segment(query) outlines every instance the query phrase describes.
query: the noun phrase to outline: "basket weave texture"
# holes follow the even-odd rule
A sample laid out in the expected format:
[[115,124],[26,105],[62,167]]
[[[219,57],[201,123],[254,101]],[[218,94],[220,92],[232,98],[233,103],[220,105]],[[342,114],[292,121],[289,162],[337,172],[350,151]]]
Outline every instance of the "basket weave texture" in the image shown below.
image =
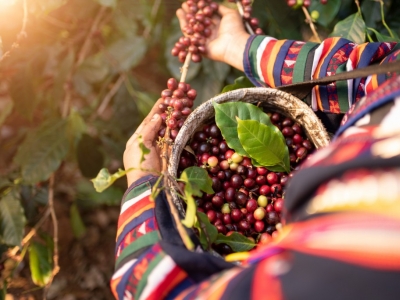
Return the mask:
[[[266,111],[277,112],[292,119],[302,126],[307,136],[317,149],[328,145],[329,141],[329,135],[319,119],[312,110],[304,102],[288,93],[276,89],[268,88],[260,88],[249,88],[239,89],[221,94],[212,98],[195,109],[189,116],[180,130],[178,135],[175,140],[169,160],[168,171],[172,178],[176,178],[180,157],[183,150],[195,132],[203,125],[210,121],[214,118],[214,112],[213,101],[219,104],[229,102],[237,102],[239,101],[256,104],[261,107]],[[175,193],[172,192],[173,200],[180,213],[184,216],[185,212],[181,201]]]

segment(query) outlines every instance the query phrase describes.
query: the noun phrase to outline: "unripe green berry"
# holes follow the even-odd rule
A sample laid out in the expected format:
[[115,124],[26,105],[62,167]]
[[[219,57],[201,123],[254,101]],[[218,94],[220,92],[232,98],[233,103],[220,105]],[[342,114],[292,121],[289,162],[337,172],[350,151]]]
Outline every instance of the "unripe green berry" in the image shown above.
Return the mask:
[[260,195],[257,200],[257,204],[261,207],[266,207],[268,203],[268,198],[264,195]]
[[316,21],[319,17],[320,15],[318,11],[317,10],[313,10],[310,15],[313,21]]
[[229,203],[224,203],[221,209],[221,212],[225,214],[227,214],[231,212],[229,205]]
[[235,163],[239,164],[240,163],[243,161],[243,156],[242,156],[239,154],[235,152],[231,157],[232,162]]

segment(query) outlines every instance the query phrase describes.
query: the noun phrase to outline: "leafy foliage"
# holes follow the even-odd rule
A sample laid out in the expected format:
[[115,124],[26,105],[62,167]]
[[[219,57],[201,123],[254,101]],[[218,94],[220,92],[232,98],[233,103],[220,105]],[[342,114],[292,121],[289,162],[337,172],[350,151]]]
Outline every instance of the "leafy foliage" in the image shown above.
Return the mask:
[[213,103],[215,111],[215,118],[217,126],[219,127],[224,138],[227,142],[229,147],[235,150],[238,154],[249,156],[247,152],[243,147],[239,139],[237,130],[238,124],[237,118],[244,120],[254,120],[258,121],[263,124],[268,125],[272,125],[272,124],[268,116],[261,109],[257,107],[252,104],[240,102],[232,102],[221,104]]
[[[104,190],[127,172],[122,170],[122,156],[126,142],[157,99],[168,77],[180,78],[181,63],[169,53],[181,32],[174,14],[181,2],[161,1],[158,9],[156,0],[96,0],[83,2],[79,0],[27,0],[29,24],[26,37],[19,42],[19,48],[13,47],[23,23],[22,1],[16,1],[14,5],[0,11],[0,219],[0,246],[20,246],[26,221],[38,219],[38,208],[47,205],[49,190],[47,182],[52,173],[56,172],[55,192],[69,193],[71,218],[75,234],[81,236],[85,226],[77,208],[104,205],[118,205],[126,185],[119,182],[101,194],[96,193],[87,178],[91,178],[103,167],[96,179],[95,184],[98,190]],[[329,0],[325,6],[314,0],[308,10],[317,10],[320,15],[316,25],[322,37],[332,34],[352,39],[356,42],[397,40],[400,32],[399,7],[394,0],[370,1],[362,0],[360,13],[352,0]],[[282,4],[282,0],[253,0],[254,12],[267,35],[288,39],[308,39],[309,27],[305,22],[302,9],[294,10]],[[252,86],[243,74],[222,63],[204,59],[201,64],[192,64],[187,77],[190,84],[198,90],[197,105],[221,92],[222,86],[229,85],[223,91]],[[48,272],[46,250],[53,249],[47,244],[31,245],[32,260],[31,271],[37,285],[45,284]],[[248,108],[245,114],[237,114],[233,107],[215,105],[217,114],[225,114],[222,128],[237,128],[236,115],[243,121],[254,119],[267,126],[270,121],[260,116],[256,108]],[[240,146],[240,136],[236,133],[222,132],[241,155],[251,151]],[[204,186],[190,174],[186,174],[186,180],[195,182],[187,187],[194,193]],[[198,227],[208,226],[205,216],[198,215],[198,219],[189,220]],[[2,55],[9,51],[10,55],[3,59]],[[217,239],[215,231],[209,238]],[[201,235],[202,243],[207,238]]]
[[241,234],[236,232],[233,232],[230,236],[226,236],[220,233],[218,234],[216,239],[215,242],[217,244],[224,243],[231,247],[234,252],[239,252],[248,251],[254,248],[255,244],[254,242],[248,239],[248,238]]
[[0,243],[12,246],[20,246],[23,237],[25,222],[25,218],[21,204],[18,195],[13,191],[12,191],[0,199]]
[[365,23],[362,17],[359,13],[354,13],[356,14],[351,15],[344,20],[335,25],[334,31],[331,34],[331,36],[335,36],[345,38],[360,44],[364,42],[366,34],[365,35],[366,28]]
[[[272,166],[278,171],[290,172],[289,152],[285,142],[281,133],[266,125],[254,120],[239,120],[237,129],[240,142],[251,158],[255,159],[259,165],[268,167]],[[279,170],[277,170],[277,166],[280,166]]]
[[32,279],[35,284],[39,286],[45,286],[49,281],[51,277],[52,269],[52,247],[38,242],[32,242],[29,246],[29,264],[32,276]]

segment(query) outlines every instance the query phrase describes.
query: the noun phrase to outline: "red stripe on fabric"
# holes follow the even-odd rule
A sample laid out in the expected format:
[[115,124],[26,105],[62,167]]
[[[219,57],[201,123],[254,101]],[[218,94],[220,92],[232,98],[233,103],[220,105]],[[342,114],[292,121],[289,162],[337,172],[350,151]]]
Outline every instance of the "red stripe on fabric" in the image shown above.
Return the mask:
[[260,299],[277,300],[283,300],[282,288],[280,282],[277,278],[270,275],[268,271],[268,266],[272,259],[267,259],[262,261],[257,265],[253,278],[251,293],[251,299],[254,300]]
[[273,41],[269,41],[262,55],[260,63],[262,75],[266,83],[269,85],[268,78],[269,78],[268,73],[268,65],[270,58],[272,50],[277,41],[275,40],[271,40]]
[[183,270],[176,266],[164,279],[162,283],[159,284],[155,290],[151,293],[147,299],[151,300],[155,300],[164,299],[167,294],[188,276],[187,275]]
[[142,208],[150,203],[155,203],[152,201],[150,201],[150,196],[147,196],[137,202],[127,209],[121,214],[119,218],[118,227],[125,222],[127,218],[128,218],[136,211]]
[[[123,231],[125,226],[131,221],[137,217],[144,212],[153,208],[154,208],[154,203],[148,203],[146,207],[141,208],[133,214],[126,219],[122,224],[118,225],[117,235],[117,239]],[[141,222],[140,226],[142,224]]]

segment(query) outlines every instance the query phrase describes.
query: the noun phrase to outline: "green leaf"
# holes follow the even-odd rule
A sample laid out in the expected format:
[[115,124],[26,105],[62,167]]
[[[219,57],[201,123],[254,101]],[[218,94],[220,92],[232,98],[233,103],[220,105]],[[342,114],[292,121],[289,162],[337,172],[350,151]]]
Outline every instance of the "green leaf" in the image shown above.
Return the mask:
[[109,57],[110,64],[110,68],[116,73],[128,71],[133,67],[135,67],[143,58],[146,53],[147,49],[147,45],[145,39],[139,36],[130,36],[123,39],[118,40],[108,46],[106,50],[107,54],[107,58]]
[[195,226],[199,231],[200,232],[199,237],[201,245],[202,243],[203,249],[209,249],[212,243],[214,243],[214,242],[217,237],[218,232],[215,226],[211,224],[206,214],[205,214],[201,212],[197,212],[197,214],[198,218],[196,223]]
[[289,173],[290,169],[289,151],[281,136],[281,133],[266,125],[254,120],[242,120],[238,119],[238,133],[239,139],[247,153],[260,164],[267,167],[281,166],[283,170]]
[[218,233],[216,240],[213,242],[216,244],[224,243],[231,247],[231,249],[235,252],[241,252],[248,251],[255,247],[255,243],[240,233],[234,232],[229,236],[226,236],[220,233]]
[[51,277],[52,271],[52,248],[44,245],[40,243],[33,241],[29,246],[28,250],[29,252],[29,263],[31,274],[32,280],[36,285],[41,286],[45,286],[49,281]]
[[254,86],[248,78],[244,76],[242,76],[235,79],[234,84],[232,84],[228,85],[223,88],[222,93],[242,88],[247,88],[254,87]]
[[139,135],[138,138],[139,143],[139,147],[141,151],[140,156],[140,165],[145,159],[145,155],[146,155],[150,153],[150,149],[145,146],[143,142],[143,138],[142,135]]
[[102,6],[109,7],[116,7],[117,3],[117,0],[94,0]]
[[391,36],[386,36],[381,34],[376,30],[373,28],[366,28],[371,31],[375,34],[375,35],[378,41],[381,42],[397,42],[400,40],[390,37]]
[[82,117],[77,111],[73,110],[72,111],[68,117],[67,122],[67,135],[73,148],[75,148],[80,140],[82,136],[86,131],[86,126],[85,122]]
[[309,12],[316,11],[320,12],[319,13],[319,18],[316,20],[318,24],[323,25],[321,26],[327,27],[333,20],[338,13],[341,5],[341,1],[339,0],[330,0],[325,4],[321,4],[321,2],[319,1],[311,1],[311,4],[309,8],[308,7]]
[[13,101],[15,105],[15,109],[24,117],[29,120],[32,118],[35,109],[38,103],[36,96],[37,93],[34,86],[34,76],[31,71],[29,65],[23,68],[19,69],[15,75],[11,78],[10,87],[10,94]]
[[98,170],[102,168],[104,164],[104,156],[101,150],[101,144],[98,138],[94,138],[87,134],[84,134],[78,144],[76,150],[76,155],[78,163],[79,168],[83,176],[88,178],[92,178],[96,176],[98,172]]
[[181,221],[183,225],[184,225],[188,228],[192,228],[194,226],[196,219],[196,212],[197,208],[195,200],[192,195],[193,195],[191,184],[186,184],[185,187],[185,200],[187,205],[185,219]]
[[64,87],[68,79],[68,77],[74,66],[75,57],[74,53],[71,49],[66,56],[57,64],[57,70],[55,74],[53,89],[52,95],[54,100],[60,101],[60,100],[64,98],[65,92],[65,91]]
[[[0,127],[1,127],[7,118],[11,113],[14,106],[14,102],[12,101],[7,101],[5,105],[4,105],[0,111]],[[1,58],[1,54],[0,56]]]
[[109,187],[118,179],[126,175],[127,171],[120,169],[115,173],[114,174],[110,174],[108,170],[106,168],[102,168],[104,169],[101,169],[96,178],[90,180],[93,182],[93,183],[95,190],[100,193],[102,192]]
[[75,237],[79,239],[83,237],[86,231],[86,229],[85,224],[84,224],[79,211],[77,207],[76,203],[75,203],[71,205],[70,210],[70,216],[71,226]]
[[65,120],[55,120],[42,124],[40,128],[29,134],[20,147],[15,158],[15,162],[21,167],[23,180],[26,184],[33,184],[48,179],[52,172],[58,169],[62,161],[68,153],[69,147],[69,142],[66,133],[67,124]]
[[361,9],[363,17],[365,22],[368,27],[378,27],[377,25],[382,21],[381,16],[380,3],[377,1],[362,1],[361,5]]
[[248,103],[240,102],[230,102],[221,104],[213,103],[215,111],[215,118],[217,126],[219,127],[224,138],[227,142],[228,146],[233,149],[238,153],[245,156],[249,156],[247,152],[243,147],[239,139],[237,129],[238,124],[237,123],[236,117],[242,120],[255,120],[269,126],[273,126],[270,120],[268,115],[264,113],[261,109],[252,104]]
[[24,212],[19,199],[15,192],[12,191],[0,199],[0,242],[12,246],[20,246],[24,233],[24,228],[26,220],[25,217]]
[[365,42],[366,32],[366,26],[364,21],[362,17],[359,13],[356,13],[351,15],[345,19],[341,21],[336,24],[333,31],[330,35],[332,37],[340,37],[345,38],[354,42],[360,44]]
[[79,67],[75,76],[88,83],[97,83],[103,81],[109,73],[109,68],[105,60],[107,62],[105,54],[101,52],[87,58]]
[[123,190],[115,186],[111,186],[106,190],[101,193],[96,192],[92,183],[88,180],[81,180],[77,185],[77,194],[76,199],[78,207],[92,207],[96,206],[105,205],[112,206],[119,205],[123,196]]
[[194,166],[192,167],[186,168],[182,173],[180,177],[180,180],[191,186],[191,191],[193,195],[201,196],[202,195],[200,191],[200,190],[204,192],[209,194],[213,194],[214,192],[212,188],[212,181],[207,172],[205,169],[198,167]]

